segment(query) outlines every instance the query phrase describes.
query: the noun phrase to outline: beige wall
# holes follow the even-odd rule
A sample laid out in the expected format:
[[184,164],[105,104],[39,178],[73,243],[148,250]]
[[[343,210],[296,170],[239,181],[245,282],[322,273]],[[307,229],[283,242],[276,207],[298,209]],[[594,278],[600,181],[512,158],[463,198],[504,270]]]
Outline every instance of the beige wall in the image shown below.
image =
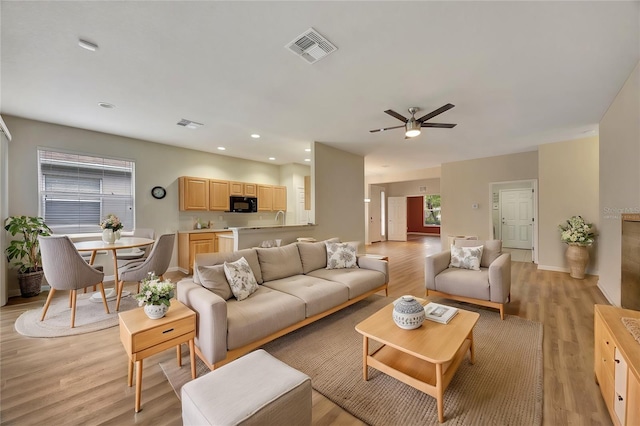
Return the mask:
[[[491,182],[500,182],[531,179],[536,179],[538,171],[538,157],[536,151],[522,153],[442,164],[441,171],[440,191],[442,202],[442,218],[441,235],[476,235],[480,239],[490,239],[492,223],[491,218]],[[447,238],[442,238],[443,249],[448,243]],[[477,209],[471,208],[474,203],[479,204]]]
[[312,208],[315,212],[315,218],[316,228],[315,235],[318,240],[335,236],[344,241],[365,241],[364,177],[364,157],[352,154],[333,148],[321,143],[315,142],[313,149],[312,183],[313,191]]
[[[257,214],[190,212],[178,212],[178,177],[185,175],[279,185],[281,180],[279,166],[153,143],[146,141],[24,119],[5,115],[5,120],[14,139],[9,143],[8,192],[8,215],[38,215],[37,147],[53,148],[110,157],[116,157],[134,160],[136,169],[135,195],[136,215],[136,228],[154,228],[157,235],[191,227],[196,216],[205,221],[211,220],[232,226],[242,226],[238,221],[248,221],[252,224],[273,224],[275,213]],[[161,200],[154,199],[150,194],[150,189],[158,184],[167,188],[167,196]],[[103,265],[107,276],[112,274],[112,261],[106,255],[98,257],[97,263]],[[10,275],[9,286],[10,295],[17,294],[17,282]],[[177,266],[177,249],[170,267]],[[125,229],[132,229],[134,224],[125,224]]]
[[611,303],[620,306],[621,260],[621,213],[640,213],[640,62],[634,70],[612,103],[600,122],[600,145],[599,149],[600,163],[599,189],[600,193],[600,235],[598,239],[598,255],[600,262],[599,287]]
[[403,172],[366,176],[365,181],[367,185],[374,184],[381,184],[393,182],[401,182],[425,179],[440,178],[441,174],[441,166],[428,168],[417,170],[410,170]]
[[[574,215],[579,215],[599,229],[600,220],[598,211],[599,195],[598,183],[599,167],[599,143],[597,137],[587,138],[541,145],[538,147],[539,165],[538,177],[539,181],[539,240],[538,260],[540,269],[569,272],[565,257],[566,245],[561,242],[558,226]],[[598,274],[597,239],[595,245],[589,248],[590,258],[587,273]]]
[[[397,182],[386,185],[387,189],[387,196],[391,197],[400,196],[418,196],[430,194],[440,194],[440,178],[433,178],[431,179],[425,179],[403,182]],[[426,187],[426,191],[420,193],[420,187]]]
[[[288,164],[280,167],[280,185],[287,186],[287,205],[286,224],[298,224],[298,192],[299,188],[304,188],[304,177],[310,175],[310,166],[306,166],[298,164]],[[307,219],[304,223],[308,223],[308,216],[303,214]]]
[[[9,162],[8,155],[9,141],[4,132],[0,132],[0,217],[3,221],[2,224],[4,227],[4,219],[8,217],[8,166]],[[0,306],[4,306],[8,300],[8,288],[7,284],[8,278],[8,266],[7,262],[3,260],[0,269]],[[8,244],[6,232],[0,230],[0,247],[3,251]],[[0,125],[4,125],[2,118],[0,116]],[[4,258],[4,253],[2,257]]]

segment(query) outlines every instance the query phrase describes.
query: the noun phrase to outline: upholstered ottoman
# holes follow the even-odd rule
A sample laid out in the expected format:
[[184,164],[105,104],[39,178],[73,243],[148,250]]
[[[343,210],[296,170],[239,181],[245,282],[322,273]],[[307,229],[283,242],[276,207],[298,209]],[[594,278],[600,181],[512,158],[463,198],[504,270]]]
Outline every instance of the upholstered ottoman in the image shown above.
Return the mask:
[[263,350],[257,350],[215,370],[184,385],[181,391],[183,425],[311,425],[312,397],[311,381],[309,377],[273,357]]

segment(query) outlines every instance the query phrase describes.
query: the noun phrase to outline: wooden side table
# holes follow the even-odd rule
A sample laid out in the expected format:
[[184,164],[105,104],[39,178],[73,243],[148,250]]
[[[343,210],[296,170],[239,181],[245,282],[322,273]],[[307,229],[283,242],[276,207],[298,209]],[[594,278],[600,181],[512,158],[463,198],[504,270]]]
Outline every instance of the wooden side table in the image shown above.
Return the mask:
[[182,365],[180,345],[184,343],[188,343],[190,351],[191,373],[192,379],[196,379],[194,340],[196,332],[196,314],[186,306],[173,298],[169,311],[163,318],[154,320],[147,317],[143,308],[139,308],[119,313],[120,338],[129,358],[128,369],[128,386],[132,387],[133,371],[133,364],[136,364],[135,412],[140,412],[141,400],[143,359],[176,346],[178,367]]

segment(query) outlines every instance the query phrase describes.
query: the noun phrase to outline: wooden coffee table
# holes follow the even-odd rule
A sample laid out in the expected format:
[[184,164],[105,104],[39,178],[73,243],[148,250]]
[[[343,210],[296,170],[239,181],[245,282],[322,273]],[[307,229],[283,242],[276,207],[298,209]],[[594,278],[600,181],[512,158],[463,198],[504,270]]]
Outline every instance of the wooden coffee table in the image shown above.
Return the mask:
[[[412,330],[405,330],[398,327],[392,319],[393,304],[389,304],[356,326],[356,330],[363,335],[363,378],[368,381],[368,367],[372,367],[409,385],[437,399],[438,415],[439,423],[444,421],[443,395],[468,350],[470,354],[470,363],[474,363],[473,329],[479,317],[478,313],[461,310],[447,325],[425,320],[420,328]],[[369,355],[369,338],[381,343],[382,347]],[[429,301],[419,299],[424,306]]]

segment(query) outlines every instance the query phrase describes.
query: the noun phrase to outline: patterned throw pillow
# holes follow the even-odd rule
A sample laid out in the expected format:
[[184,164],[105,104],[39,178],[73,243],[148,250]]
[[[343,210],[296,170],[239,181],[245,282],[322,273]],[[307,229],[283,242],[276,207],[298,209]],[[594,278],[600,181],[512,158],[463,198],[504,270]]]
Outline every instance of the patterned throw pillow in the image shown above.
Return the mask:
[[356,248],[354,246],[347,243],[341,243],[325,241],[327,253],[327,264],[326,269],[358,268],[357,263]]
[[482,258],[483,246],[471,247],[458,247],[452,244],[451,249],[451,262],[449,266],[451,267],[474,270],[479,271],[481,258]]
[[245,258],[243,257],[234,262],[224,262],[224,272],[232,292],[238,301],[246,299],[253,293],[258,290],[258,285],[254,275],[249,264]]

